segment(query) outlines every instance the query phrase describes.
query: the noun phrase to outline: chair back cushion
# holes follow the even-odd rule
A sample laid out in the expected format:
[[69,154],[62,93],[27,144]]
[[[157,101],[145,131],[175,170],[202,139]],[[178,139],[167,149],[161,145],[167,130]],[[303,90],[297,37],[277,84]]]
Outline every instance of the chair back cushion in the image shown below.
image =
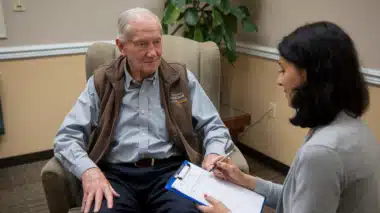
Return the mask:
[[[168,63],[173,62],[185,64],[190,71],[193,72],[208,96],[216,108],[219,109],[220,85],[220,56],[219,49],[214,42],[204,42],[202,43],[179,36],[163,35],[163,57]],[[100,42],[91,45],[86,52],[86,80],[88,80],[92,75],[95,69],[104,64],[112,60],[121,54],[115,44]]]

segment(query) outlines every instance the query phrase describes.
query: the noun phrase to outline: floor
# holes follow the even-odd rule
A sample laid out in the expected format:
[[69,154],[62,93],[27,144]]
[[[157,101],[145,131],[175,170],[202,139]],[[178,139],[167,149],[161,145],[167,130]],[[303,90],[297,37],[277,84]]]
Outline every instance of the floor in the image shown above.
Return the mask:
[[[49,213],[46,202],[40,178],[40,172],[46,161],[39,161],[33,163],[21,165],[0,169],[0,213]],[[247,156],[246,157],[250,167],[251,174],[278,183],[282,183],[285,177],[280,173],[265,165]],[[265,208],[263,213],[273,213],[274,209]]]

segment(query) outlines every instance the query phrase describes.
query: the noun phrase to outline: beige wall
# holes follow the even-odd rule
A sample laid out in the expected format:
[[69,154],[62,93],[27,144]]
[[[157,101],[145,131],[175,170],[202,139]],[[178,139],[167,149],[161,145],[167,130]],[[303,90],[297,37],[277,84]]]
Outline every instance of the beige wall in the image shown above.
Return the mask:
[[[245,111],[251,113],[252,123],[260,118],[269,108],[269,102],[276,102],[276,109],[275,118],[268,118],[268,115],[259,123],[248,130],[246,134],[241,138],[241,142],[285,164],[290,165],[294,157],[297,150],[303,142],[307,129],[293,127],[287,119],[293,115],[293,110],[289,108],[282,89],[275,84],[278,71],[278,66],[276,61],[269,60],[239,53],[239,57],[234,67],[225,62],[223,66],[221,99],[222,103],[227,104]],[[380,109],[377,107],[380,103],[380,88],[370,86],[370,92],[371,104],[369,110],[364,117],[366,121],[375,134],[380,142],[380,126],[377,124],[380,119]]]
[[380,53],[380,44],[379,40],[380,30],[380,15],[379,11],[380,7],[380,0],[233,0],[248,6],[253,14],[255,23],[259,26],[259,33],[240,33],[239,39],[250,41],[261,45],[275,47],[282,37],[297,27],[308,22],[324,20],[335,22],[341,26],[351,35],[357,46],[364,67],[380,69],[380,60],[378,60]]
[[84,56],[80,55],[78,56],[70,56],[9,61],[0,62],[0,93],[6,134],[0,137],[0,158],[13,156],[45,150],[52,149],[54,136],[66,113],[70,110],[72,105],[85,85]]
[[44,44],[74,42],[80,42],[100,40],[111,40],[116,38],[117,26],[117,17],[119,13],[129,8],[138,7],[144,7],[150,9],[160,17],[162,16],[164,5],[164,0],[69,0],[21,0],[25,5],[27,10],[24,12],[13,12],[12,8],[14,0],[3,0],[5,18],[7,29],[8,39],[4,40],[0,40],[0,47],[5,46],[15,46],[35,44]]

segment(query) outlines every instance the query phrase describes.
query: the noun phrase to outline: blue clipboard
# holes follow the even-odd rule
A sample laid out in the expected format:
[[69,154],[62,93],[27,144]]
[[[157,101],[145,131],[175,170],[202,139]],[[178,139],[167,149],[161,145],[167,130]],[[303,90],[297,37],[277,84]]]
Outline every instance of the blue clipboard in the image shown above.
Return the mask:
[[[164,188],[179,195],[194,202],[195,203],[201,205],[208,205],[185,194],[172,187],[173,183],[178,179],[180,180],[184,178],[190,170],[191,168],[190,162],[186,160],[185,160],[180,167],[176,172],[169,180]],[[265,196],[261,194],[256,192],[257,194],[262,196],[264,199],[264,201],[261,207],[261,213],[263,212],[264,206],[264,205],[266,202],[267,201]]]
[[187,172],[183,173],[183,175],[180,175],[183,169],[189,169],[191,168],[189,162],[190,161],[185,160],[182,164],[181,166],[174,175],[170,178],[165,187],[168,190],[176,193],[196,203],[196,204],[203,205],[207,205],[203,203],[183,193],[179,191],[174,188],[172,188],[173,183],[177,180],[175,179],[183,179]]

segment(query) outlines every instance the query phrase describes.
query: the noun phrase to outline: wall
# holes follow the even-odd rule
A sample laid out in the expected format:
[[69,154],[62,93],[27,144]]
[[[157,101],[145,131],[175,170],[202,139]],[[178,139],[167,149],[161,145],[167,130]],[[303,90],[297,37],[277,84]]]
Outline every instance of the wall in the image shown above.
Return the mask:
[[164,4],[164,0],[141,0],[137,1],[131,0],[111,0],[113,1],[100,0],[20,0],[25,4],[26,12],[12,12],[13,0],[3,0],[4,12],[7,29],[8,40],[0,40],[0,46],[13,46],[43,44],[90,41],[101,40],[111,40],[116,37],[117,29],[117,16],[123,11],[129,8],[138,7],[145,7],[151,10],[160,17],[162,16]]
[[4,61],[0,62],[1,78],[1,98],[6,134],[0,137],[0,158],[13,156],[45,150],[52,149],[54,136],[66,113],[67,113],[85,85],[84,58],[83,54],[75,56],[67,56],[21,60]]
[[275,47],[282,37],[297,27],[308,22],[324,20],[335,22],[341,26],[350,34],[357,45],[362,61],[364,67],[380,69],[380,61],[377,59],[380,54],[380,44],[379,40],[380,30],[379,24],[380,18],[379,7],[380,9],[380,0],[311,0],[278,0],[274,1],[266,0],[234,0],[234,1],[248,6],[252,11],[254,22],[258,24],[259,33],[240,33],[238,39],[255,43],[261,45]]

